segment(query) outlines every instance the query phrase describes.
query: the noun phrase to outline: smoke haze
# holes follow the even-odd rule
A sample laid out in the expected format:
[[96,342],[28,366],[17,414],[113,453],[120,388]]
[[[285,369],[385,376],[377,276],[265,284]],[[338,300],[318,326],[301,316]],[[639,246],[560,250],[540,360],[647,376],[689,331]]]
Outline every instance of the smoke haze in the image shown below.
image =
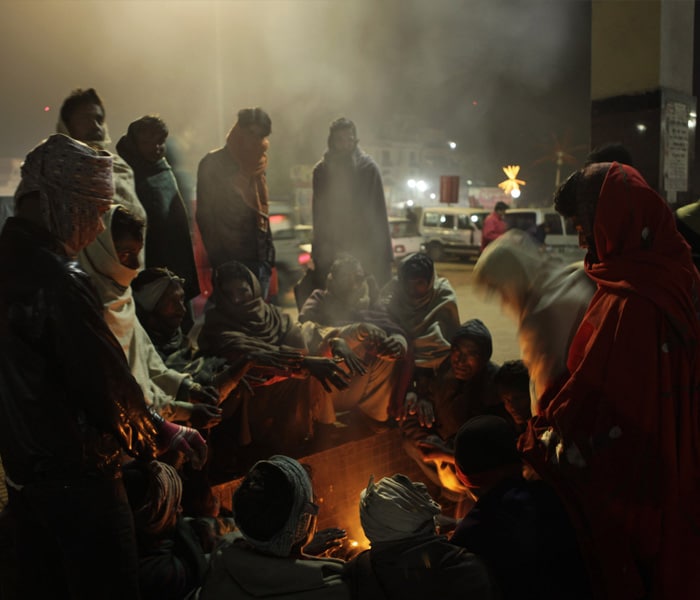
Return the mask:
[[269,178],[273,191],[284,192],[289,165],[315,162],[324,151],[329,121],[344,114],[356,122],[360,139],[369,142],[381,135],[393,115],[411,115],[420,126],[441,129],[471,158],[473,176],[493,184],[502,179],[501,165],[523,164],[522,176],[550,191],[554,165],[531,166],[532,162],[550,150],[552,134],[583,146],[587,144],[589,123],[590,5],[587,0],[387,0],[132,1],[1,1],[0,33],[2,94],[0,157],[20,157],[55,129],[60,104],[73,87],[94,87],[104,99],[111,136],[115,143],[131,121],[147,113],[158,113],[166,121],[192,172],[202,154],[221,145],[239,107],[262,106],[273,119]]

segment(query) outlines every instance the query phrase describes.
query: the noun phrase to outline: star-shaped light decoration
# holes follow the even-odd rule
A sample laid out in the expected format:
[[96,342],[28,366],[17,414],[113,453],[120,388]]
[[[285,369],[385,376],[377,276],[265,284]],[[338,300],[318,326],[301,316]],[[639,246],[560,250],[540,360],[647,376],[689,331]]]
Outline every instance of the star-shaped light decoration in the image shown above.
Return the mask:
[[520,191],[519,186],[526,185],[526,181],[517,178],[520,169],[520,165],[511,165],[509,166],[503,167],[503,171],[506,175],[508,179],[498,184],[498,185],[505,193],[514,197],[518,197]]

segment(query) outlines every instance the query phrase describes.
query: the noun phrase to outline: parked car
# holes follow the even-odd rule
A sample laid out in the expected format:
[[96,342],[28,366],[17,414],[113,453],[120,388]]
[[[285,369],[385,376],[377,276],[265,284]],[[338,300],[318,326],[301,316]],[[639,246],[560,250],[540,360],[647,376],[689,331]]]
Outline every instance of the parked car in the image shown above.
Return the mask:
[[564,218],[552,208],[514,208],[506,211],[505,220],[509,229],[517,228],[530,234],[540,243],[544,245],[546,251],[566,262],[573,262],[584,258],[586,251],[578,246],[578,234],[570,220]]
[[486,209],[461,206],[434,206],[421,208],[419,220],[419,231],[424,240],[424,248],[426,252],[433,260],[438,261],[450,256],[473,258],[478,257],[480,251],[483,222],[490,211]]
[[270,205],[270,224],[276,255],[275,265],[278,279],[278,295],[281,297],[287,294],[302,277],[311,260],[310,246],[312,226],[296,225],[292,208],[285,205]]
[[393,256],[394,260],[398,260],[409,254],[421,251],[423,243],[423,237],[420,235],[416,221],[411,219],[395,217],[389,217],[389,224],[392,243]]
[[[277,297],[281,299],[292,290],[297,281],[302,277],[311,260],[310,247],[311,226],[296,225],[293,210],[290,206],[283,204],[270,204],[269,209],[271,231],[276,253],[276,262],[275,269],[277,281]],[[200,313],[212,291],[211,268],[198,228],[195,221],[193,243],[201,293],[200,297],[195,301],[195,314]]]

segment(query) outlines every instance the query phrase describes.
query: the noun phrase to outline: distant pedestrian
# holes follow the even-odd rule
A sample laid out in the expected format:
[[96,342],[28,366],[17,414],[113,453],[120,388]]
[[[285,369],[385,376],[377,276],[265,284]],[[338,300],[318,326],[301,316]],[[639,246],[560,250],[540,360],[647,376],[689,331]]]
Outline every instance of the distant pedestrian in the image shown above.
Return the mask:
[[485,249],[487,245],[505,233],[507,229],[507,224],[504,219],[505,214],[509,207],[505,202],[498,201],[495,206],[493,212],[488,215],[484,221],[482,232],[481,252]]
[[393,255],[383,185],[379,168],[373,159],[359,148],[355,124],[347,118],[338,118],[331,124],[328,140],[328,149],[321,161],[313,169],[313,257],[317,272],[317,287],[322,288],[332,264],[341,252],[346,252],[359,259],[366,273],[373,276],[380,288],[390,279]]

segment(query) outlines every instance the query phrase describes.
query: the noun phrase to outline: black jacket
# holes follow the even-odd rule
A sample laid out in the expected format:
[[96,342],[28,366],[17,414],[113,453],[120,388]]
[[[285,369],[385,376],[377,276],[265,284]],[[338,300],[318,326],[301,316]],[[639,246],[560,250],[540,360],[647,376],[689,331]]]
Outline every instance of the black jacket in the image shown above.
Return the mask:
[[90,280],[76,262],[64,256],[53,238],[44,230],[23,219],[8,219],[0,235],[0,453],[6,473],[13,482],[21,485],[41,480],[75,479],[90,475],[111,477],[119,473],[122,449],[136,455],[151,456],[156,433],[139,386],[131,375],[123,350],[102,319],[102,308]]

